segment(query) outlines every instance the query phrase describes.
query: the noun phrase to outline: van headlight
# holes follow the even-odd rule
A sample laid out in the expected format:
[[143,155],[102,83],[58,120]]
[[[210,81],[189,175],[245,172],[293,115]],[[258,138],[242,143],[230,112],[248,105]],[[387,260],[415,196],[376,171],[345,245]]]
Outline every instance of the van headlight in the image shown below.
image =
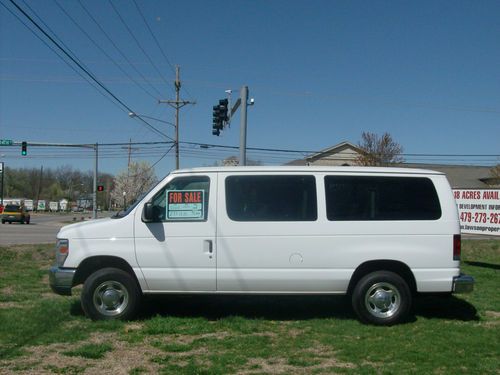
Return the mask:
[[57,239],[56,246],[56,260],[57,266],[62,267],[69,253],[69,240],[67,239]]

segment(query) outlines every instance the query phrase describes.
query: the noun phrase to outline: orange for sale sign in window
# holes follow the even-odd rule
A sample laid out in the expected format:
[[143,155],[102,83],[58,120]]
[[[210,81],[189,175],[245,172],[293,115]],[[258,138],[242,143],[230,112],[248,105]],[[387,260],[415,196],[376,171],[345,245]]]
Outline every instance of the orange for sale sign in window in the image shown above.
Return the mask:
[[204,190],[181,190],[179,191],[168,191],[166,196],[167,200],[166,209],[167,207],[167,220],[204,220]]

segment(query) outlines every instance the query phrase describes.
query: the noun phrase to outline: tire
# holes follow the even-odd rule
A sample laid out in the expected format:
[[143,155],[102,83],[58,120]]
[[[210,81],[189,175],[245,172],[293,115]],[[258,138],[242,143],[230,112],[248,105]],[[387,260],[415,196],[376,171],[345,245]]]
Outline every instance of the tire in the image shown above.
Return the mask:
[[5,220],[0,221],[3,223],[1,224],[5,224]]
[[84,284],[81,295],[81,305],[86,315],[93,320],[128,320],[133,318],[139,305],[141,297],[141,293],[134,277],[122,270],[114,268],[105,268],[95,272],[88,277]]
[[27,221],[26,219],[26,224],[29,225],[30,223],[30,219],[28,219]]
[[406,281],[397,274],[389,271],[378,271],[365,275],[356,285],[352,294],[352,306],[357,316],[362,322],[377,325],[392,325],[398,323],[406,317],[410,310],[412,297],[410,290]]

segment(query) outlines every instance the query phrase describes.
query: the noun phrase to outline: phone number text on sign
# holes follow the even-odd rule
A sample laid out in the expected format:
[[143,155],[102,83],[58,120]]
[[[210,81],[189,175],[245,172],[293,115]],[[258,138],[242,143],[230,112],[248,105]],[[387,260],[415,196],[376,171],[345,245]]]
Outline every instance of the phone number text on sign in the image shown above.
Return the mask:
[[493,235],[500,235],[500,189],[454,189],[453,191],[459,212],[460,224],[462,233],[484,234]]

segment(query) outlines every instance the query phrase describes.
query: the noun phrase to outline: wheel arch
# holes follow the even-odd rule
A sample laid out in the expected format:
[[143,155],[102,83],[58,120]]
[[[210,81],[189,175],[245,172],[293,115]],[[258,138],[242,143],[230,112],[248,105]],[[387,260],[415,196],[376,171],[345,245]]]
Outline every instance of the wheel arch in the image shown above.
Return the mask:
[[349,283],[347,294],[351,295],[358,282],[366,275],[372,272],[379,271],[390,271],[400,276],[407,283],[411,293],[415,294],[417,290],[415,277],[409,266],[401,261],[393,260],[371,260],[363,263],[357,267],[352,276]]
[[140,284],[134,271],[128,262],[122,258],[114,256],[95,256],[84,259],[77,268],[73,281],[73,286],[79,285],[84,283],[87,278],[93,273],[101,269],[106,268],[114,268],[122,270],[132,276],[136,282],[139,289],[141,291]]

